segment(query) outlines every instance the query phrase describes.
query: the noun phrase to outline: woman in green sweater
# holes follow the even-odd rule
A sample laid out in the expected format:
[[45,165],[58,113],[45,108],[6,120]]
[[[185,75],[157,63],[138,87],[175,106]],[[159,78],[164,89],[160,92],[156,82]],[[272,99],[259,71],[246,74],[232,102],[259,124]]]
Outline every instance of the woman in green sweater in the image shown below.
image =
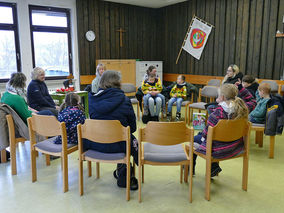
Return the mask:
[[8,105],[16,111],[17,113],[26,124],[27,122],[27,118],[31,117],[33,112],[34,113],[35,113],[43,115],[53,115],[49,110],[37,111],[29,107],[28,106],[26,100],[25,85],[26,87],[26,77],[23,73],[17,72],[19,73],[12,73],[11,77],[9,81],[6,86],[6,91],[3,95],[1,99],[1,103],[4,103]]

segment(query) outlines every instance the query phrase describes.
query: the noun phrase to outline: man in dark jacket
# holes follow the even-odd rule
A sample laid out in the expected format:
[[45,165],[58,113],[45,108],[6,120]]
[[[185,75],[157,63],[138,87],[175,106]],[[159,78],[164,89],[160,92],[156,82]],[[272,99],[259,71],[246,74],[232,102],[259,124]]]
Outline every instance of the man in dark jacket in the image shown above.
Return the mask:
[[45,110],[50,110],[57,118],[58,112],[55,105],[55,104],[53,100],[49,94],[48,89],[44,81],[45,79],[45,71],[41,68],[37,67],[33,69],[32,76],[32,80],[29,85],[27,89],[27,93],[28,105],[32,108],[38,111]]

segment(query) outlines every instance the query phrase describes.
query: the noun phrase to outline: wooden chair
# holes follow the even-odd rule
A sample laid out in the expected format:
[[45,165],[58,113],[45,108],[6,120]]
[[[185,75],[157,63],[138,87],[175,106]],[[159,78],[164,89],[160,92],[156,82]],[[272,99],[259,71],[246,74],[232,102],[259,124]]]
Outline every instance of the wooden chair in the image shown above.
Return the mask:
[[21,137],[16,137],[15,133],[15,129],[14,122],[13,118],[11,114],[7,115],[6,116],[7,123],[8,125],[9,137],[10,151],[11,169],[11,173],[12,175],[16,175],[17,174],[16,157],[16,147],[18,143],[27,141],[28,139]]
[[[78,135],[79,157],[79,191],[80,195],[83,195],[83,161],[88,161],[88,172],[90,177],[92,175],[91,162],[96,162],[97,174],[97,178],[99,178],[99,162],[108,163],[123,163],[127,165],[127,176],[126,197],[126,201],[130,200],[130,126],[126,127],[122,126],[118,120],[100,120],[86,119],[85,123],[77,126]],[[93,150],[83,151],[83,138],[92,141],[99,143],[112,143],[122,141],[126,141],[126,153],[103,153]]]
[[[255,131],[255,144],[258,144],[259,147],[263,147],[263,138],[264,134],[265,126],[264,124],[260,124],[252,123],[251,130]],[[275,140],[275,136],[269,136],[270,142],[269,151],[269,155],[268,157],[272,159],[274,158],[274,154]]]
[[[198,102],[197,103],[193,103],[188,105],[188,115],[187,123],[189,124],[191,120],[194,108],[195,109],[196,109],[200,112],[205,110],[206,116],[207,118],[208,114],[208,113],[205,107],[205,106],[207,103],[209,98],[209,103],[214,102],[214,101],[218,95],[218,87],[214,86],[206,86],[199,90]],[[207,101],[207,102],[202,102],[201,99],[203,97],[205,97]]]
[[[139,131],[139,195],[139,202],[141,202],[141,193],[142,183],[144,183],[144,164],[155,165],[180,166],[181,170],[180,177],[180,181],[182,184],[183,172],[183,167],[185,167],[184,179],[187,183],[188,173],[188,165],[190,165],[190,173],[189,196],[189,202],[192,202],[192,186],[193,164],[193,150],[192,146],[193,142],[193,135],[194,133],[193,128],[188,128],[184,122],[149,122],[145,128],[140,128]],[[184,142],[189,142],[189,149],[185,146]]]
[[[75,144],[67,144],[67,135],[64,121],[60,123],[54,116],[34,115],[28,119],[28,124],[30,137],[31,151],[31,156],[32,178],[32,182],[37,181],[36,158],[36,153],[39,152],[44,153],[46,157],[46,164],[50,166],[50,155],[57,156],[61,157],[61,161],[63,173],[62,178],[63,176],[63,192],[68,192],[68,154],[78,150],[78,146]],[[49,138],[41,142],[37,143],[36,138],[36,133],[42,136],[49,137]],[[54,144],[55,137],[60,135],[62,139],[62,144]]]
[[132,104],[132,105],[136,105],[137,106],[136,111],[137,109],[137,118],[138,122],[140,119],[140,115],[139,102],[135,97],[136,91],[137,93],[137,89],[133,84],[127,83],[122,83],[121,85],[121,89],[124,91],[125,95],[129,97]]
[[[208,129],[206,148],[206,153],[205,155],[196,151],[194,151],[195,154],[205,159],[206,160],[205,193],[205,199],[209,201],[210,199],[210,195],[211,173],[211,163],[216,162],[233,159],[236,158],[243,157],[243,168],[242,185],[242,189],[247,192],[248,176],[248,169],[249,147],[249,143],[250,129],[251,123],[244,119],[239,119],[237,120],[220,120],[215,127],[211,127],[211,125]],[[240,154],[231,158],[219,159],[212,157],[212,141],[230,142],[238,139],[243,137],[244,141],[244,151]]]

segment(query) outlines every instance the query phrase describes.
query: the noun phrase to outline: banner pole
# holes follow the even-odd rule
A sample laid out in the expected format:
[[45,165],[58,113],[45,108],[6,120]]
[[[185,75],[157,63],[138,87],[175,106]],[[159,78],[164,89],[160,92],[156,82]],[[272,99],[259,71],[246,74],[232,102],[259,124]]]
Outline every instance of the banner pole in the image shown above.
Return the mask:
[[176,64],[177,64],[181,54],[183,46],[184,46],[186,40],[191,27],[193,22],[193,19],[197,16],[194,15],[191,21],[186,34],[183,42],[179,52],[176,60]]

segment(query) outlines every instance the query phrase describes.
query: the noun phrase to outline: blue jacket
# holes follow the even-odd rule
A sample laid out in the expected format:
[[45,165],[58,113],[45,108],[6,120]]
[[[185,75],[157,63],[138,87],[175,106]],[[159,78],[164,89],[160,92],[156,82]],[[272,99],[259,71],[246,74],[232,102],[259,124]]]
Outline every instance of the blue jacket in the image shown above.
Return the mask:
[[55,108],[55,104],[53,100],[49,94],[47,87],[45,83],[37,80],[32,80],[29,85],[27,89],[27,94],[28,104],[30,107],[39,111],[42,107],[48,107]]
[[[131,103],[128,97],[126,97],[121,89],[113,88],[109,88],[105,90],[99,90],[99,92],[93,95],[89,92],[89,114],[91,119],[108,120],[119,120],[122,125],[126,127],[126,126],[130,126],[131,133],[134,133],[136,130],[136,117]],[[88,143],[84,142],[84,149],[93,149],[102,152],[108,153],[125,152],[125,142],[113,143],[112,144]],[[132,134],[132,139],[134,137]],[[111,129],[110,132],[111,135]]]

